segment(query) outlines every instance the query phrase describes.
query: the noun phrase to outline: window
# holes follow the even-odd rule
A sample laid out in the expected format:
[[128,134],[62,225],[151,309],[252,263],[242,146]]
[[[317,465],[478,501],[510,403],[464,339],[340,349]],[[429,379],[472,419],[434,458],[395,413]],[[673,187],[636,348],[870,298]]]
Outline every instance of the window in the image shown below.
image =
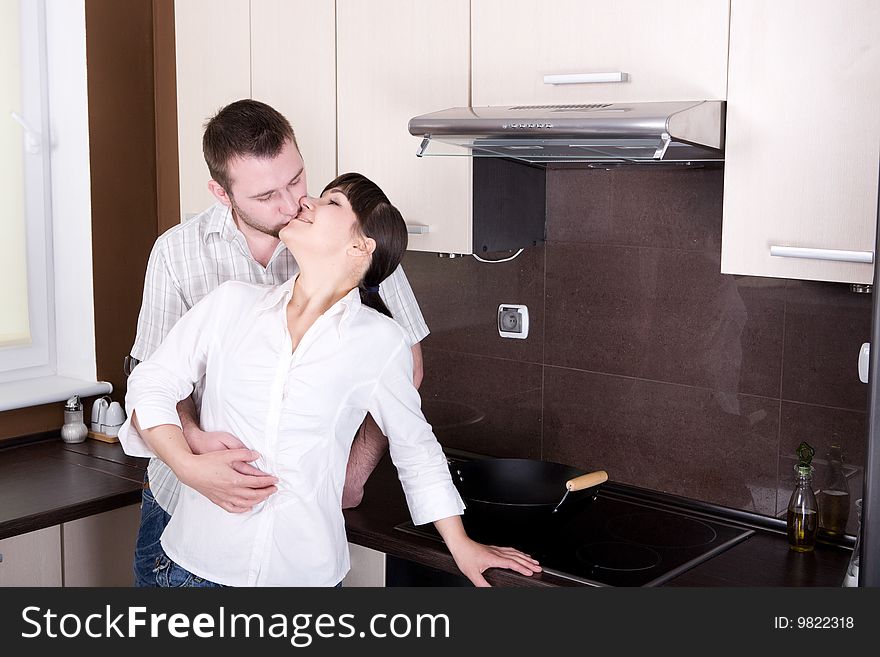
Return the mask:
[[110,385],[96,383],[91,263],[91,238],[84,7],[83,0],[0,0],[0,180],[3,202],[0,223],[5,248],[0,263],[0,410],[56,401],[75,395],[109,393]]

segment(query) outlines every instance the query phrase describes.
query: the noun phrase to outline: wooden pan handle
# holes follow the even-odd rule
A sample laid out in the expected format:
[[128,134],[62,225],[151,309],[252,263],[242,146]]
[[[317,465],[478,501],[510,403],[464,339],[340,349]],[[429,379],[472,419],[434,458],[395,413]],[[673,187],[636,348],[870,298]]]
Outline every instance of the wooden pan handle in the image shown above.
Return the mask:
[[593,487],[603,483],[608,480],[607,472],[600,470],[577,477],[566,482],[566,489],[573,492]]

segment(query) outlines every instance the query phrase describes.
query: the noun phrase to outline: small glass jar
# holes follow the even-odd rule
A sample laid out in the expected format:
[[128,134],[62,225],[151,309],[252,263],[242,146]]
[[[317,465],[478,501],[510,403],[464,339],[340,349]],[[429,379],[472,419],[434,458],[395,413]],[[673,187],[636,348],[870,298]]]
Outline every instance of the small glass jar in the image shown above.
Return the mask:
[[843,458],[841,446],[833,443],[828,452],[828,468],[823,486],[817,496],[819,507],[820,528],[832,536],[842,536],[845,532],[850,510],[850,493],[843,467]]
[[83,420],[83,407],[78,395],[75,395],[66,401],[64,412],[64,423],[61,429],[61,438],[64,443],[79,443],[84,442],[88,434],[88,429]]

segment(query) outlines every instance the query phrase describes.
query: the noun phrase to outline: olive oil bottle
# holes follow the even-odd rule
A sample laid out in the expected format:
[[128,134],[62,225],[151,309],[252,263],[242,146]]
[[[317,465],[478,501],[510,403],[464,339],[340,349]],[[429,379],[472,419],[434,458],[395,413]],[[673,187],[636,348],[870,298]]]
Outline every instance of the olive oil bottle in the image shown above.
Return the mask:
[[787,528],[788,540],[790,549],[799,552],[808,552],[813,550],[819,530],[819,512],[817,500],[812,488],[812,479],[813,467],[811,463],[815,451],[807,442],[802,442],[797,449],[799,460],[795,468],[796,476],[796,485],[789,502],[787,512]]

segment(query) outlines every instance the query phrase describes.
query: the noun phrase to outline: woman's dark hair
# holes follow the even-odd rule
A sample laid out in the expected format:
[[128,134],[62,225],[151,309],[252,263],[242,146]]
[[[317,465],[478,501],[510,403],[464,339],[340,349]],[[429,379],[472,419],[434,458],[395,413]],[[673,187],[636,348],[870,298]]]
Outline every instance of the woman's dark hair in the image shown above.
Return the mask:
[[339,176],[325,187],[323,191],[336,189],[346,196],[355,214],[359,231],[363,236],[373,239],[376,244],[369,266],[359,285],[360,297],[364,304],[389,317],[393,316],[378,293],[380,284],[397,268],[407,247],[408,237],[406,225],[402,216],[398,209],[392,205],[386,195],[375,183],[358,173],[346,173]]
[[288,120],[276,110],[267,104],[251,99],[242,99],[229,104],[224,107],[206,123],[202,141],[203,152],[210,174],[227,192],[231,194],[231,181],[229,177],[229,161],[237,157],[246,157],[271,158],[277,156],[289,140],[297,147],[294,132]]

